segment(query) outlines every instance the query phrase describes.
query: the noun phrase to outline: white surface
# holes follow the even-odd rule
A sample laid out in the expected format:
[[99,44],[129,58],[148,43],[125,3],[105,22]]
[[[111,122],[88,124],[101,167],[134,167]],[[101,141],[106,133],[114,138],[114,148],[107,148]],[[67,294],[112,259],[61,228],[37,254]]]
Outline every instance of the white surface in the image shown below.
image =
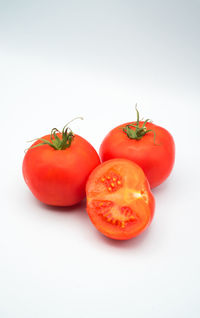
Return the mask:
[[[200,234],[199,181],[200,176],[199,125],[200,109],[199,74],[199,15],[200,3],[194,1],[70,1],[49,2],[45,1],[7,1],[0,3],[0,48],[1,168],[0,255],[0,318],[85,317],[89,318],[154,317],[198,318],[200,314],[199,294],[200,290],[200,258],[199,254]],[[74,122],[70,127],[89,141],[98,149],[103,138],[110,129],[121,123],[135,119],[134,105],[137,101],[141,116],[152,119],[157,124],[162,125],[173,134],[176,145],[176,163],[171,177],[162,185],[153,191],[156,199],[156,212],[152,225],[143,235],[126,242],[119,242],[108,239],[99,234],[90,222],[85,210],[85,202],[76,207],[63,209],[46,207],[36,200],[25,185],[21,171],[24,149],[28,147],[25,141],[49,133],[52,127],[62,128],[69,119],[82,115],[86,120]]]

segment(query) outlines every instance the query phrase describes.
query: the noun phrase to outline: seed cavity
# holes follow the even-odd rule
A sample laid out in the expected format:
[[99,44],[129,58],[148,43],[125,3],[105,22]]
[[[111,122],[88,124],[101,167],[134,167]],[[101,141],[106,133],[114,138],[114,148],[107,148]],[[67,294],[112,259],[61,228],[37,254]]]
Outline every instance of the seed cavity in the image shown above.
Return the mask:
[[125,221],[121,221],[121,227],[124,228],[125,228]]
[[111,201],[107,200],[92,200],[92,206],[97,209],[101,209],[110,208],[115,204]]
[[129,224],[133,222],[137,222],[137,217],[133,210],[128,206],[124,206],[120,207],[115,204],[114,202],[106,200],[93,200],[91,203],[92,205],[95,209],[97,214],[102,217],[104,221],[111,224],[119,227],[123,229]]
[[100,178],[100,182],[104,184],[109,192],[114,192],[118,190],[122,187],[122,177],[120,175],[113,171],[108,171],[105,175]]

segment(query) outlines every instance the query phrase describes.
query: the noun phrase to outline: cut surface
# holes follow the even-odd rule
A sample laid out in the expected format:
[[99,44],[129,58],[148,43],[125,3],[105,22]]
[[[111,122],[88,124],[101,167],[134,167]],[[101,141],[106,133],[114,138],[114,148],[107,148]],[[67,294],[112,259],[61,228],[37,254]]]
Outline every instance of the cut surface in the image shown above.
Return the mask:
[[153,216],[154,208],[154,199],[149,187],[147,180],[141,168],[137,164],[125,159],[114,159],[105,162],[97,167],[91,174],[88,180],[86,188],[87,202],[87,210],[91,220],[100,232],[109,237],[122,240],[134,237],[144,230],[150,223]]

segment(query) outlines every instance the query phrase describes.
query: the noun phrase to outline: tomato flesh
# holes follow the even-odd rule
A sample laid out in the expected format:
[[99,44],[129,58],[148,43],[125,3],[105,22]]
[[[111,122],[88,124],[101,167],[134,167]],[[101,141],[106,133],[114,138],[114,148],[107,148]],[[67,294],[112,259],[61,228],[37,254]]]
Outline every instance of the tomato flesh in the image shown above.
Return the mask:
[[129,239],[141,233],[150,224],[154,213],[155,203],[154,198],[150,190],[149,184],[143,171],[138,165],[131,161],[124,159],[113,159],[105,162],[94,169],[89,178],[86,186],[87,204],[87,211],[91,220],[98,230],[110,238],[122,240]]

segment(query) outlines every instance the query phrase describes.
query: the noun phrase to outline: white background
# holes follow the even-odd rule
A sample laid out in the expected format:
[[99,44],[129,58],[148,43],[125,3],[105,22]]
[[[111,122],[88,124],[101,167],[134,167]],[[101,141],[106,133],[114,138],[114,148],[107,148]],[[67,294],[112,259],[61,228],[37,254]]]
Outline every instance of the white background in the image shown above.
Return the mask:
[[[199,144],[200,94],[199,90],[200,70],[200,46],[199,42],[200,18],[200,4],[199,0],[185,1],[102,1],[13,1],[0,1],[0,111],[1,144],[0,187],[1,198],[0,213],[0,318],[57,318],[70,317],[105,318],[135,317],[139,318],[200,317],[199,295],[200,291],[200,216],[199,199],[200,157]],[[62,128],[68,120],[81,115],[85,121],[76,121],[71,126],[74,132],[83,136],[98,150],[101,142],[106,133],[116,125],[136,119],[134,107],[136,101],[142,117],[151,118],[155,123],[168,129],[174,137],[176,145],[176,162],[173,172],[168,180],[153,191],[156,201],[155,217],[149,229],[137,238],[124,242],[111,240],[98,233],[90,222],[85,209],[85,201],[73,208],[53,208],[42,205],[32,195],[23,180],[21,169],[25,149],[29,146],[26,141],[49,133],[52,127]]]

